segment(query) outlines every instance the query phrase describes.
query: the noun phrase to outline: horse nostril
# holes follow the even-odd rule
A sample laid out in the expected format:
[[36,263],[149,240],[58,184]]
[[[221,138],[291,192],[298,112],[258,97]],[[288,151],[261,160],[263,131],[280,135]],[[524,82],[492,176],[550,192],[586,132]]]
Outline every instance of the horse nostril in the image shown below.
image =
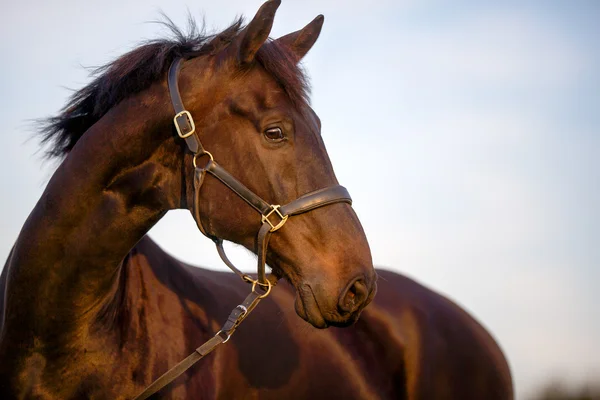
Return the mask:
[[359,278],[353,281],[342,294],[339,300],[338,305],[339,309],[343,312],[350,313],[355,311],[364,303],[368,296],[368,290],[364,280]]

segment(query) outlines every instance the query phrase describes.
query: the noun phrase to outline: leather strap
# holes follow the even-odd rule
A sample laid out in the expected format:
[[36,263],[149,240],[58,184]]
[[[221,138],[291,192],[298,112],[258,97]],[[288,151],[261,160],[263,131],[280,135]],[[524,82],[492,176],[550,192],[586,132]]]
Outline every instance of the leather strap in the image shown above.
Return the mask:
[[157,392],[170,383],[194,365],[198,361],[211,352],[211,351],[226,340],[219,335],[215,335],[208,341],[198,348],[191,354],[160,377],[150,385],[141,393],[134,400],[141,400],[146,399]]
[[271,234],[271,226],[265,222],[261,227],[257,236],[257,256],[258,254],[257,266],[258,282],[265,284],[267,279],[265,269],[266,259],[266,255],[268,248],[269,241]]
[[175,111],[176,115],[174,122],[177,128],[179,136],[183,137],[190,151],[194,154],[204,153],[204,150],[197,134],[193,128],[194,122],[190,119],[191,115],[186,111],[181,98],[179,90],[177,77],[182,60],[182,58],[178,58],[174,60],[169,69],[168,76],[168,83],[169,91],[173,107]]
[[193,216],[200,231],[206,236],[214,240],[212,236],[213,235],[209,235],[202,224],[200,212],[200,190],[205,178],[206,172],[204,169],[199,168],[195,168],[194,177],[194,186],[193,207]]
[[176,58],[172,63],[169,69],[168,74],[168,84],[169,92],[173,108],[176,114],[180,113],[181,111],[185,111],[185,108],[183,104],[183,101],[180,95],[178,83],[178,75],[182,60],[182,58]]
[[205,168],[207,172],[214,176],[233,191],[258,212],[262,215],[264,215],[270,211],[271,205],[258,196],[214,161],[210,160]]
[[[258,304],[268,293],[253,290],[245,299],[241,304],[235,307],[222,327],[214,336],[199,347],[190,355],[170,369],[140,393],[134,400],[142,400],[146,399],[157,392],[170,383],[194,365],[198,361],[211,352],[219,345],[228,341],[242,321],[251,313]],[[269,280],[269,291],[271,286],[276,284],[276,280]]]
[[223,239],[216,239],[215,242],[217,249],[219,255],[224,263],[235,273],[244,281],[251,282],[251,277],[247,274],[244,273],[235,266],[229,259],[226,254],[225,250],[223,246]]
[[352,200],[346,188],[339,185],[329,187],[317,190],[303,195],[297,199],[279,208],[280,212],[284,215],[296,215],[310,211],[317,208],[340,202],[352,204]]

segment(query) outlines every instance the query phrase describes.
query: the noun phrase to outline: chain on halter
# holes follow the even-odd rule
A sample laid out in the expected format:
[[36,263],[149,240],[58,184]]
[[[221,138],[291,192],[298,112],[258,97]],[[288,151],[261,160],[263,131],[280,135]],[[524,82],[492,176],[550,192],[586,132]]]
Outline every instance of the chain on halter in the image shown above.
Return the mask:
[[[147,398],[171,382],[219,345],[228,341],[241,322],[245,319],[261,300],[269,295],[278,278],[273,275],[267,276],[265,272],[266,258],[270,236],[285,225],[289,217],[307,212],[317,208],[340,202],[351,204],[350,196],[344,187],[337,185],[310,192],[285,205],[269,204],[230,174],[215,161],[213,155],[204,149],[200,141],[192,115],[185,109],[178,89],[177,76],[182,59],[178,58],[171,64],[168,75],[168,85],[173,107],[176,114],[173,120],[178,136],[185,140],[188,148],[193,155],[194,179],[194,193],[193,216],[201,232],[215,242],[219,254],[224,263],[245,282],[251,284],[251,291],[242,304],[236,306],[221,329],[193,353],[156,380],[134,399],[139,400]],[[235,193],[260,214],[260,225],[256,241],[258,258],[256,279],[240,271],[228,258],[223,247],[223,240],[206,231],[202,223],[200,212],[200,191],[207,173],[216,178]],[[202,167],[198,166],[197,159],[204,156],[208,157],[207,163]]]

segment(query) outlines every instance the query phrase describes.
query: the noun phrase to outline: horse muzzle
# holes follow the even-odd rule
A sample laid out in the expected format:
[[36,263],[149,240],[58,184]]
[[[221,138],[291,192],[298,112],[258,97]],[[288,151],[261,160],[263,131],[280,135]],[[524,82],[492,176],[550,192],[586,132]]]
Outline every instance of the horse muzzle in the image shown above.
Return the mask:
[[302,283],[296,286],[297,295],[295,303],[295,308],[298,315],[316,328],[324,329],[330,326],[345,327],[353,324],[359,319],[361,311],[370,303],[377,292],[376,274],[372,277],[361,276],[353,278],[342,290],[337,291],[338,296],[331,296],[331,292],[323,283]]

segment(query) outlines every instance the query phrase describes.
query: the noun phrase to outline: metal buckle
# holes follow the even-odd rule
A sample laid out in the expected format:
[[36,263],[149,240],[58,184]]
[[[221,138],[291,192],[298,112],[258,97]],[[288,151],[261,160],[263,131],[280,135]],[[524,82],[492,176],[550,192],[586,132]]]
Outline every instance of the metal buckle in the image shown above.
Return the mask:
[[[180,137],[184,139],[190,136],[195,133],[195,124],[193,119],[189,111],[185,110],[176,114],[173,120],[178,134],[179,136]],[[186,133],[182,133],[182,130],[178,122],[178,118],[184,116],[186,116],[191,128],[190,132]]]
[[228,333],[222,330],[219,330],[216,334],[215,336],[219,335],[219,336],[224,337],[220,335],[222,334],[226,335],[225,336],[225,338],[222,343],[225,343],[230,340],[231,334]]
[[[288,215],[283,216],[279,210],[280,206],[281,205],[271,205],[272,209],[270,212],[265,215],[261,215],[261,221],[262,223],[267,222],[271,227],[270,232],[274,232],[281,228],[284,225],[288,218]],[[276,225],[274,225],[268,218],[274,213],[275,213],[280,217],[281,221]]]
[[237,308],[235,309],[240,309],[242,313],[238,316],[238,319],[246,315],[248,311],[248,309],[243,305],[239,305],[235,307]]

